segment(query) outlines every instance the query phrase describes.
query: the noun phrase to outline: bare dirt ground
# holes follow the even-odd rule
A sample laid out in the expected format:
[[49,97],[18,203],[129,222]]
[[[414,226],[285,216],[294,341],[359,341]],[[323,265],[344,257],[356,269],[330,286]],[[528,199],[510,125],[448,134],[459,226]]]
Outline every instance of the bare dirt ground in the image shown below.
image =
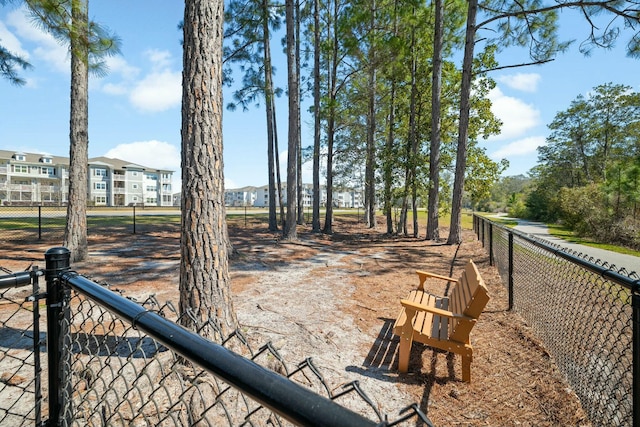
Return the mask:
[[[507,310],[507,293],[495,268],[489,265],[487,254],[471,231],[465,231],[463,243],[458,247],[429,242],[419,239],[389,236],[348,218],[336,218],[334,235],[311,234],[308,227],[298,227],[299,241],[281,241],[278,234],[267,232],[264,223],[230,223],[229,231],[235,253],[230,262],[235,309],[245,334],[258,346],[271,340],[289,364],[312,357],[333,388],[357,379],[362,388],[391,420],[397,419],[399,410],[416,402],[436,426],[590,426],[575,395],[556,368],[552,359],[521,317]],[[390,331],[400,308],[399,300],[417,285],[416,268],[457,277],[468,259],[475,260],[492,297],[471,335],[474,352],[471,383],[461,382],[461,359],[414,343],[408,374],[397,373],[397,338]],[[150,228],[133,235],[124,230],[104,230],[90,233],[90,255],[87,261],[73,265],[74,270],[97,281],[106,281],[129,296],[143,299],[153,293],[159,301],[176,301],[179,271],[179,229],[168,225],[165,229]],[[13,250],[0,252],[0,266],[15,271],[25,270],[31,263],[44,267],[43,253],[57,243],[24,241]],[[437,294],[446,293],[446,283],[427,282],[426,288]]]

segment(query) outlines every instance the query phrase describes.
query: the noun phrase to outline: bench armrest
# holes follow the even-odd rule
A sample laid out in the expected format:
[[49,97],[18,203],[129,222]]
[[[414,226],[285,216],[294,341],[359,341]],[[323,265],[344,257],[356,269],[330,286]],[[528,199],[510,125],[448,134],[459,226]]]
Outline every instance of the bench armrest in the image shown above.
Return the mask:
[[443,317],[454,319],[472,321],[476,321],[477,319],[465,315],[454,313],[450,311],[434,307],[421,304],[408,300],[404,299],[400,301],[403,307],[411,309],[417,311],[423,311],[428,312],[439,315]]
[[431,277],[432,278],[443,280],[445,281],[457,283],[459,279],[455,279],[450,277],[444,276],[429,272],[420,270],[416,270],[416,273],[419,277],[420,282],[418,287],[419,291],[424,289],[424,284],[427,278]]

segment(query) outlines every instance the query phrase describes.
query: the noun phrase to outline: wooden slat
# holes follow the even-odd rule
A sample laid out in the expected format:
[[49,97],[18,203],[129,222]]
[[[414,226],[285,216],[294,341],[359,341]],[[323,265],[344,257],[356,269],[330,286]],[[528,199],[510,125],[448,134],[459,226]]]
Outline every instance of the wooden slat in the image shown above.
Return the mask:
[[[431,336],[438,339],[442,340],[446,340],[448,337],[448,333],[449,319],[444,317],[438,316],[434,316],[433,325],[431,331]],[[448,298],[441,298],[436,300],[435,306],[444,310],[448,310]]]
[[471,317],[478,318],[489,300],[488,292],[483,280],[480,276],[476,266],[470,261],[470,268],[473,272],[474,283],[476,284],[474,291],[472,300],[468,303],[464,313],[465,314]]
[[[415,330],[419,332],[420,334],[424,334],[430,330],[431,325],[433,321],[433,314],[425,312],[419,312],[416,317],[419,322],[420,323],[416,322]],[[429,306],[433,305],[434,300],[432,295],[426,293],[422,293],[417,295],[416,302]]]
[[[429,294],[420,289],[411,292],[406,299],[402,301],[403,306],[394,326],[394,333],[402,336],[400,349],[399,368],[401,372],[406,372],[411,342],[415,340],[437,348],[461,354],[463,358],[463,380],[470,381],[470,366],[473,350],[470,344],[469,336],[470,332],[489,299],[487,289],[474,263],[469,261],[460,278],[454,286],[449,297],[440,297]],[[417,306],[411,305],[413,303],[443,310],[438,315]],[[407,312],[416,313],[411,323],[407,324]],[[412,329],[413,334],[407,339],[407,333]],[[452,313],[463,316],[451,318]]]

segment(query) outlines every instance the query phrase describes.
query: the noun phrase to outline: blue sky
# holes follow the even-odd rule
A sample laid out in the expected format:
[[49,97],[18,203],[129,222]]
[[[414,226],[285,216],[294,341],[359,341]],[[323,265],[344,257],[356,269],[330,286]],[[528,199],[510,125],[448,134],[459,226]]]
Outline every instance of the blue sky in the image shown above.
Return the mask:
[[[117,34],[122,39],[122,54],[108,59],[109,71],[107,77],[90,79],[89,157],[116,157],[151,167],[176,170],[176,192],[179,186],[181,113],[180,108],[182,59],[178,24],[182,18],[184,3],[180,1],[122,0],[91,0],[90,16]],[[552,62],[541,66],[510,69],[492,73],[499,85],[491,95],[494,113],[504,122],[502,134],[482,143],[491,157],[497,160],[507,158],[511,165],[506,174],[524,174],[537,163],[536,147],[543,144],[548,133],[547,127],[557,112],[566,109],[579,94],[586,94],[595,86],[610,82],[628,85],[640,91],[640,60],[627,59],[622,48],[628,37],[624,34],[616,49],[609,51],[594,51],[590,57],[584,57],[575,46]],[[22,10],[13,6],[0,7],[0,43],[29,60],[35,68],[22,73],[28,84],[20,88],[0,79],[0,149],[68,156],[69,112],[69,59],[67,49],[33,26]],[[224,155],[226,188],[233,188],[248,185],[263,185],[267,183],[265,113],[261,107],[246,111],[224,112]],[[583,39],[589,28],[584,24],[565,11],[561,17],[561,33],[564,39]],[[286,144],[286,100],[283,96],[278,102],[280,144],[283,149]],[[498,57],[502,66],[527,61],[522,50],[512,50]],[[281,82],[285,80],[286,66],[278,40],[273,40],[273,55],[281,55],[277,78]],[[312,141],[311,117],[303,118],[303,145],[310,145]],[[280,153],[281,165],[286,167],[286,153]],[[305,182],[312,182],[308,167],[304,176]],[[231,99],[230,91],[226,90],[226,101]]]

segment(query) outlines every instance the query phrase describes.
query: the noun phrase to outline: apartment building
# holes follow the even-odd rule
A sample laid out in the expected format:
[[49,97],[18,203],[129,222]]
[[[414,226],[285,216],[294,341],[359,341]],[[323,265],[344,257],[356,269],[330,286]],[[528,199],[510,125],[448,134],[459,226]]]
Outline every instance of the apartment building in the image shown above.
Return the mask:
[[[172,206],[173,202],[171,182],[173,171],[154,169],[122,160],[104,157],[89,159],[88,172],[88,203],[97,206],[127,206],[131,205],[160,206]],[[0,205],[64,205],[68,202],[69,166],[69,159],[64,157],[0,150]]]
[[[268,186],[255,187],[250,186],[240,188],[225,190],[225,202],[226,206],[238,207],[242,206],[265,207],[269,207],[269,190]],[[362,197],[361,192],[351,189],[344,189],[342,190],[334,190],[333,195],[333,203],[334,207],[343,208],[359,208],[363,207]],[[310,184],[303,184],[302,196],[303,200],[303,207],[312,207],[313,199],[313,186]],[[326,188],[321,185],[320,192],[320,206],[326,206],[327,200]],[[282,191],[283,205],[287,202],[286,187],[285,185]],[[276,205],[279,206],[279,201],[276,196]]]

